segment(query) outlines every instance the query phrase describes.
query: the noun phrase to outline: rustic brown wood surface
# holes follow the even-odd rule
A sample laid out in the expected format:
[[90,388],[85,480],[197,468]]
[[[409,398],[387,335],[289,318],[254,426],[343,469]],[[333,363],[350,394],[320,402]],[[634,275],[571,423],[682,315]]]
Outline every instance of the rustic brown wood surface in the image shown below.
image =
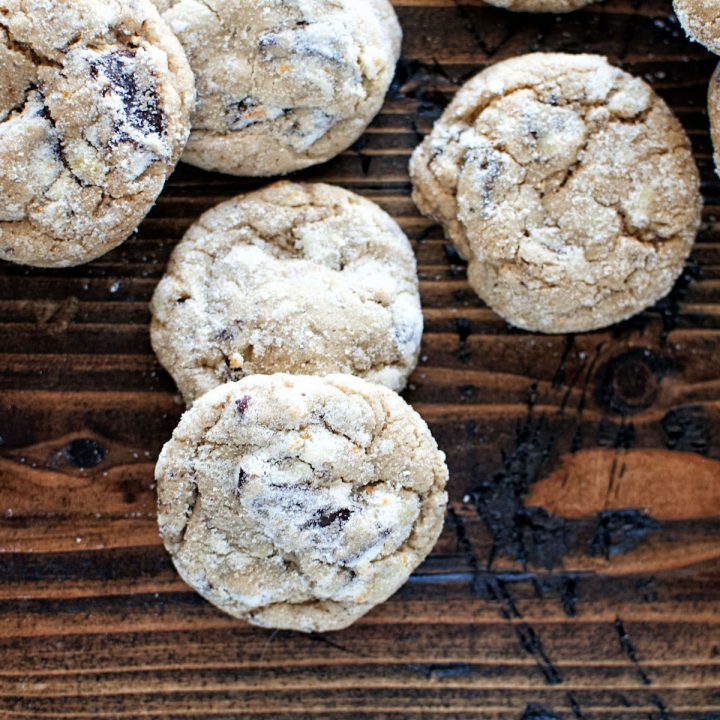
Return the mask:
[[[181,164],[150,217],[124,246],[91,265],[59,272],[0,265],[0,718],[213,718],[431,719],[632,718],[719,720],[720,714],[720,226],[720,184],[713,174],[704,94],[716,61],[702,47],[686,41],[665,0],[611,0],[565,16],[517,14],[453,0],[396,0],[405,35],[404,56],[385,109],[353,151],[299,176],[342,184],[377,201],[403,225],[417,250],[426,322],[423,357],[406,396],[427,419],[449,459],[451,503],[443,536],[434,553],[396,596],[345,632],[322,635],[262,631],[228,618],[193,594],[178,578],[156,535],[153,463],[182,411],[175,389],[149,349],[147,302],[175,242],[198,215],[213,204],[260,183],[203,173]],[[463,264],[444,242],[439,228],[418,215],[411,200],[406,166],[411,152],[461,82],[486,64],[531,50],[596,51],[650,82],[673,107],[690,134],[704,181],[705,222],[686,272],[671,296],[637,318],[601,333],[547,337],[516,331],[484,307],[469,289]]]

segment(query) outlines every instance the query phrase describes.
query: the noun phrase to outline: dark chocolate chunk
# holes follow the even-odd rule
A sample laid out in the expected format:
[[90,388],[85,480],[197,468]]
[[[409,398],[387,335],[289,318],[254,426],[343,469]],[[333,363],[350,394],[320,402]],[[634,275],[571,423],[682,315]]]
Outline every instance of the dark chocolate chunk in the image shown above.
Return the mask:
[[227,113],[228,117],[227,122],[230,129],[238,130],[259,123],[258,119],[253,118],[252,114],[259,106],[259,102],[251,97],[245,97],[239,101],[231,103],[227,105]]
[[[37,111],[37,115],[49,121],[52,126],[55,127],[55,123],[52,117],[49,109],[46,103]],[[43,102],[45,97],[41,96],[43,100]]]
[[321,527],[327,527],[338,521],[340,525],[341,525],[348,521],[352,513],[352,510],[345,508],[336,511],[330,512],[323,510],[318,511],[313,518],[312,524]]
[[235,403],[238,414],[242,416],[246,411],[249,405],[251,399],[248,395],[244,396]]
[[267,33],[261,36],[258,42],[258,46],[261,50],[266,48],[271,47],[277,44],[277,34]]
[[482,189],[482,214],[484,215],[489,205],[493,202],[492,197],[496,183],[502,171],[502,163],[494,157],[486,158],[481,164],[479,176],[481,177]]
[[[90,73],[92,78],[97,78],[101,75],[109,81],[110,85],[104,91],[106,95],[112,93],[118,95],[122,102],[127,123],[132,127],[146,134],[162,134],[166,128],[165,116],[161,108],[156,88],[152,86],[141,87],[138,83],[138,76],[129,62],[136,56],[135,50],[121,50],[100,55],[90,62]],[[118,129],[119,142],[131,139],[122,130]]]
[[235,337],[235,331],[231,328],[225,328],[220,332],[218,334],[216,339],[220,342],[231,342]]

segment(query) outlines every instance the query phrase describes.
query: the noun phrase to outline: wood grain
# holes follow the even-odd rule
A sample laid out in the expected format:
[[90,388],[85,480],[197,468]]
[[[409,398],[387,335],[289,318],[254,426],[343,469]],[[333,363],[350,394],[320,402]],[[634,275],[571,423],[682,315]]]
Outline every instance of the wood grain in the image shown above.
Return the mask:
[[[348,630],[323,636],[261,631],[225,617],[190,591],[178,578],[156,535],[153,463],[181,414],[180,398],[149,349],[147,303],[175,243],[196,216],[214,204],[263,183],[178,168],[150,216],[125,245],[89,266],[58,271],[0,265],[0,718],[305,719],[593,719],[717,720],[720,715],[720,186],[713,172],[704,96],[716,60],[685,40],[666,0],[610,0],[569,15],[515,15],[474,2],[447,0],[395,0],[406,33],[403,58],[385,108],[359,143],[331,163],[299,174],[302,179],[339,183],[378,202],[395,217],[412,239],[418,259],[426,324],[422,360],[405,395],[426,418],[447,454],[452,476],[446,527],[435,551],[396,596]],[[493,61],[534,50],[599,52],[650,82],[675,110],[691,137],[707,200],[703,226],[686,271],[671,296],[632,320],[605,331],[568,337],[534,335],[512,329],[485,307],[467,286],[465,267],[434,225],[419,215],[411,202],[407,166],[409,155],[462,81]]]

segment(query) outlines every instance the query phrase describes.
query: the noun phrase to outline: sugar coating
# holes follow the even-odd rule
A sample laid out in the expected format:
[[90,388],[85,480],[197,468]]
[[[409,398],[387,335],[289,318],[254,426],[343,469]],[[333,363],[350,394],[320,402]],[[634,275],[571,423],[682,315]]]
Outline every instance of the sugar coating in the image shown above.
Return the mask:
[[558,13],[571,12],[587,5],[596,0],[488,0],[489,4],[512,11],[545,13],[549,12]]
[[267,176],[281,174],[326,161],[351,145],[380,110],[399,58],[402,33],[389,0],[254,0],[154,0],[163,16],[183,44],[196,76],[198,96],[191,137],[182,159],[201,168],[246,176]]
[[447,498],[445,459],[420,416],[391,390],[348,375],[333,375],[326,377],[282,375],[248,377],[219,387],[199,399],[185,415],[161,454],[156,469],[159,504],[158,519],[161,535],[180,575],[206,599],[228,613],[259,625],[307,632],[342,629],[394,593],[432,549],[441,531]]
[[173,376],[188,403],[219,384],[252,374],[282,372],[313,374],[348,372],[401,391],[417,362],[423,326],[415,258],[408,239],[393,220],[374,203],[348,191],[327,185],[282,182],[223,203],[203,215],[174,250],[166,273],[152,299],[151,342],[161,362]]
[[715,69],[709,84],[708,97],[708,114],[710,122],[711,135],[714,152],[714,159],[716,174],[720,174],[720,64]]
[[433,130],[413,155],[411,166],[415,201],[422,212],[438,220],[469,263],[469,282],[487,304],[512,324],[529,330],[553,333],[584,331],[606,326],[642,311],[669,292],[684,266],[700,221],[701,203],[698,174],[684,130],[665,104],[645,82],[609,65],[603,56],[538,53],[500,62],[471,79],[459,92]]
[[720,7],[717,0],[673,0],[674,10],[686,34],[693,40],[702,44],[713,53],[720,54]]
[[194,100],[194,79],[181,47],[148,0],[98,2],[94,0],[0,0],[0,259],[40,266],[73,266],[98,257],[125,240],[149,210],[180,155],[189,132],[189,118]]

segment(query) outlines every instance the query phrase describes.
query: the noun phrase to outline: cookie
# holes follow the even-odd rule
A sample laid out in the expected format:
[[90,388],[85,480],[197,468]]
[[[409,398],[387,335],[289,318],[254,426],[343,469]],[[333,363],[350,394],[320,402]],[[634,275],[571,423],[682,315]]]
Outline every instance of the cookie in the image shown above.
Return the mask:
[[544,13],[561,13],[570,12],[581,8],[594,2],[596,0],[487,0],[490,5],[512,11],[521,12]]
[[580,332],[603,327],[636,314],[667,294],[682,270],[699,226],[701,203],[698,175],[686,133],[668,108],[646,83],[612,66],[603,57],[590,55],[532,54],[501,62],[478,74],[462,88],[410,161],[415,201],[422,212],[438,221],[469,263],[469,282],[481,298],[502,317],[520,328],[548,333]]
[[194,79],[182,49],[149,0],[111,1],[0,0],[0,258],[13,262],[48,267],[74,266],[95,259],[127,239],[151,208],[180,155],[189,133],[189,119],[194,101]]
[[720,7],[717,0],[673,0],[674,10],[686,34],[692,39],[706,46],[706,48],[715,53],[720,55]]
[[441,531],[447,498],[445,487],[448,475],[444,457],[420,416],[392,391],[352,376],[333,375],[325,377],[281,375],[248,377],[216,388],[198,400],[184,416],[160,456],[156,470],[160,533],[181,577],[211,603],[230,614],[261,626],[312,632],[342,629],[393,594],[430,552]]
[[188,404],[217,385],[249,375],[282,372],[307,374],[350,373],[401,391],[417,362],[423,325],[414,253],[406,237],[394,221],[375,204],[345,190],[327,185],[282,182],[223,203],[203,215],[174,250],[167,270],[152,299],[151,342],[161,362],[173,376]]
[[326,161],[349,147],[362,133],[381,108],[399,57],[402,32],[389,0],[284,0],[214,0],[211,4],[190,0],[154,0],[185,48],[196,76],[198,96],[191,137],[182,160],[204,169],[245,176],[268,176],[286,173]]
[[709,85],[708,96],[708,113],[710,124],[711,134],[714,151],[714,159],[716,174],[720,174],[720,65],[717,66],[713,74]]

